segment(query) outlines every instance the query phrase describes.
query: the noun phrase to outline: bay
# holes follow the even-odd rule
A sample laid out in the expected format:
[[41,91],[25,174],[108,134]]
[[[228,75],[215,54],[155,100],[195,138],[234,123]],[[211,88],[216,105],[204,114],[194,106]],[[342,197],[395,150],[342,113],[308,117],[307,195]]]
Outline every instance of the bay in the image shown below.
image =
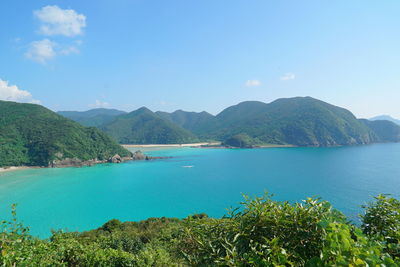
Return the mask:
[[243,199],[242,194],[253,196],[262,196],[266,190],[275,195],[274,199],[294,202],[313,196],[320,197],[331,202],[333,206],[344,213],[356,223],[358,214],[362,212],[361,205],[372,200],[372,196],[385,192],[400,198],[400,144],[376,144],[365,146],[318,148],[276,148],[254,149],[216,149],[182,148],[151,149],[147,153],[156,156],[168,156],[168,159],[117,164],[103,164],[91,167],[76,168],[32,169],[10,172],[0,173],[0,219],[10,219],[11,204],[17,203],[17,214],[19,221],[30,227],[32,234],[44,238],[49,237],[51,229],[62,229],[70,231],[82,231],[96,228],[113,218],[125,221],[136,221],[154,217],[174,217],[183,218],[191,214],[206,213],[210,216],[219,217],[224,215],[228,207],[237,207]]

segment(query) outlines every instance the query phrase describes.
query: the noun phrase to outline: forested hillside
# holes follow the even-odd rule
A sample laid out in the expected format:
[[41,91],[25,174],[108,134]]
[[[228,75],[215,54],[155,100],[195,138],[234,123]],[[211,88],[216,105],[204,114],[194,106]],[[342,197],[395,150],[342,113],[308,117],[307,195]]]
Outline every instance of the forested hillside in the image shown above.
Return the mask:
[[157,114],[144,107],[130,113],[118,116],[112,121],[101,126],[100,127],[104,132],[108,134],[120,143],[125,144],[170,144],[189,143],[198,141],[197,137],[190,132],[167,120],[160,118]]
[[65,117],[73,120],[85,126],[93,126],[97,127],[101,125],[109,122],[113,120],[116,116],[121,115],[126,113],[126,112],[114,109],[98,108],[97,109],[93,109],[86,111],[81,112],[75,111],[62,111],[56,112],[59,114]]
[[127,156],[131,153],[123,148],[104,133],[96,128],[92,127],[85,127],[75,122],[53,112],[39,105],[31,104],[26,104],[4,101],[0,101],[0,166],[18,166],[22,165],[35,166],[48,166],[51,161],[69,158],[75,158],[83,161],[95,159],[104,160],[118,153],[121,156]]
[[[165,112],[153,112],[145,107],[127,114],[118,115],[109,120],[109,117],[102,119],[107,122],[97,126],[121,143],[132,144],[153,144],[186,143],[198,141],[220,141],[227,144],[238,136],[246,136],[246,142],[252,146],[272,144],[277,145],[312,146],[331,146],[368,144],[378,142],[400,142],[400,126],[383,121],[370,121],[357,119],[350,111],[310,97],[297,97],[291,98],[279,99],[268,104],[257,101],[246,101],[227,108],[215,116],[205,112],[188,112],[180,110],[171,113]],[[95,121],[102,121],[98,117]]]

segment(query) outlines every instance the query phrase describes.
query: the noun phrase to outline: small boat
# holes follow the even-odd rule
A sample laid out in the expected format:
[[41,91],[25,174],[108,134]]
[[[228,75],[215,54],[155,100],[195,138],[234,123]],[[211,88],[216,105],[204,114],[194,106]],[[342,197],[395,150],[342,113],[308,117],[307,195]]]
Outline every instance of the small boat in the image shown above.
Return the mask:
[[185,166],[181,166],[184,168],[191,168],[195,166],[192,165],[189,165]]

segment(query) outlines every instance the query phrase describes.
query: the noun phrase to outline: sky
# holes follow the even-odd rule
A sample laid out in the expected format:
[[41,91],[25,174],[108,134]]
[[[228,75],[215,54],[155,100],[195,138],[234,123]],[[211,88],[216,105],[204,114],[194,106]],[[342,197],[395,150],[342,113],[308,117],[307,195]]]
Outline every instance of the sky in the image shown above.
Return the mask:
[[400,119],[400,1],[340,0],[333,1],[321,0],[279,0],[274,1],[258,0],[84,0],[0,0],[0,99],[41,104],[52,110],[86,110],[98,107],[114,108],[129,111],[145,106],[152,110],[173,111],[179,109],[190,111],[206,111],[215,114],[227,107],[247,100],[270,102],[278,98],[301,96],[310,96],[351,110],[358,117],[367,118],[385,113]]

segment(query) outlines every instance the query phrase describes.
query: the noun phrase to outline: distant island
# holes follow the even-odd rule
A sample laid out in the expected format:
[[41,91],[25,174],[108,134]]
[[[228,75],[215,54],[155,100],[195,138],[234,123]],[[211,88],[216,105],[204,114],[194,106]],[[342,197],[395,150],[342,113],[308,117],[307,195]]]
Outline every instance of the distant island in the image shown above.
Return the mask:
[[237,147],[251,147],[271,145],[290,146],[334,146],[368,144],[382,142],[400,142],[400,126],[388,120],[373,120],[357,119],[350,111],[310,97],[295,97],[291,98],[279,99],[268,104],[257,101],[247,101],[227,108],[215,116],[206,112],[188,112],[180,110],[170,113],[158,111],[154,112],[144,107],[128,113],[122,111],[102,109],[96,109],[84,112],[58,112],[60,114],[85,125],[96,126],[122,144],[176,144],[217,141],[226,146]]

